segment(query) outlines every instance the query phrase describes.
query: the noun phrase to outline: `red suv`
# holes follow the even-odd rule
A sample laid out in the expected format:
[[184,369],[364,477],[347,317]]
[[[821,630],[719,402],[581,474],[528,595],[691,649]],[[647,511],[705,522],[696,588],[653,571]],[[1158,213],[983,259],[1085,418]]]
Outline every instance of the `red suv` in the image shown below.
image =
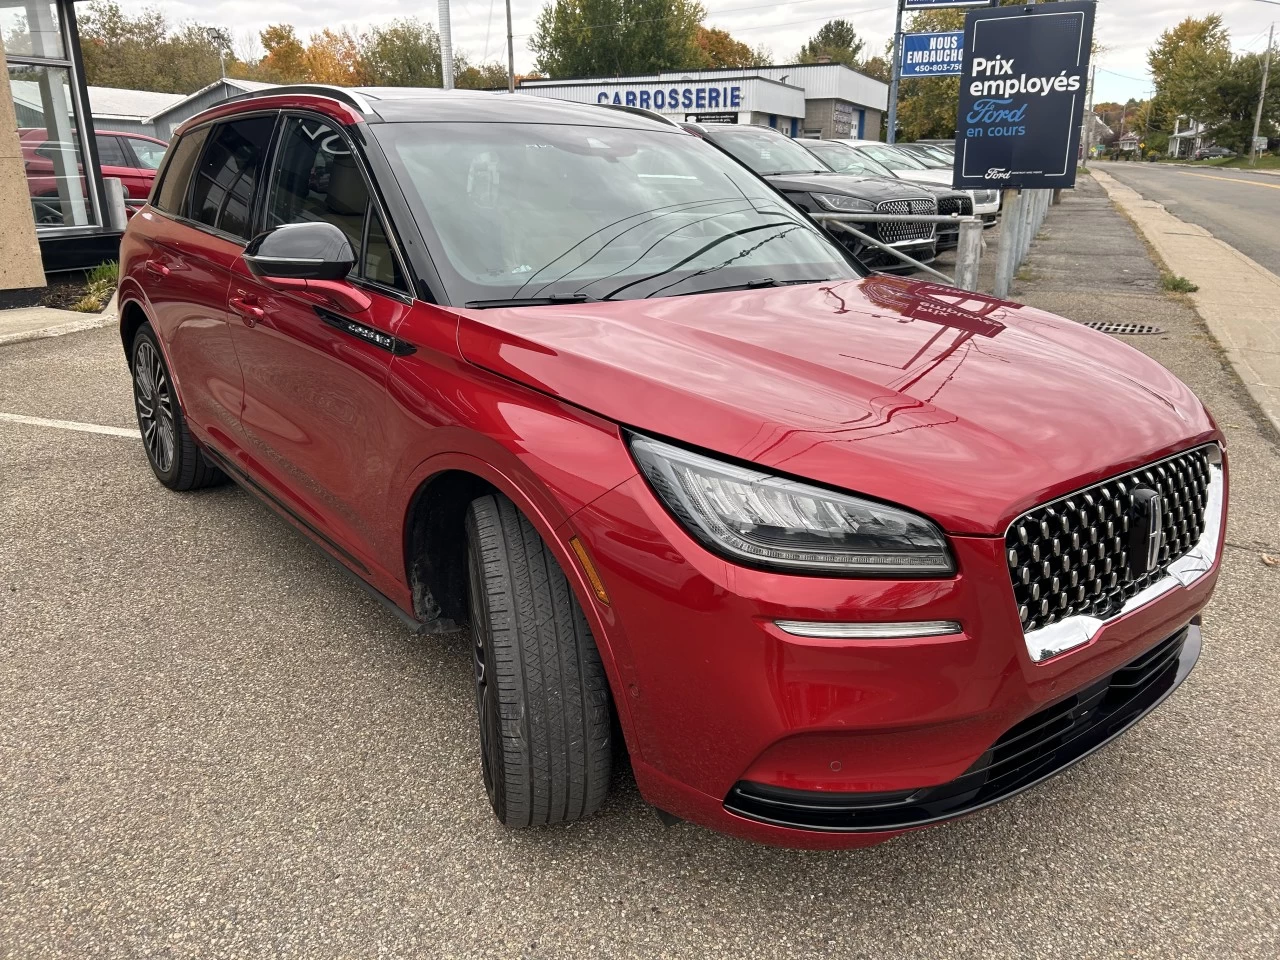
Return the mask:
[[1216,585],[1228,483],[1221,433],[1189,388],[1146,356],[1098,332],[1039,311],[937,284],[866,274],[801,211],[733,159],[675,127],[626,112],[531,97],[455,92],[295,87],[235,100],[189,120],[179,131],[152,195],[122,241],[121,325],[147,457],[162,484],[183,491],[232,477],[295,525],[420,632],[471,628],[482,775],[497,816],[512,827],[570,821],[599,809],[624,742],[642,795],[663,813],[758,841],[802,847],[856,847],[983,808],[1057,773],[1124,731],[1183,682],[1200,654],[1199,614]]
[[[102,176],[121,179],[129,216],[147,200],[167,146],[166,142],[141,134],[97,130],[95,140]],[[37,224],[64,224],[64,214],[58,188],[59,162],[65,156],[68,163],[74,163],[81,180],[81,191],[87,191],[77,143],[48,140],[48,131],[41,128],[25,128],[19,130],[25,172]]]

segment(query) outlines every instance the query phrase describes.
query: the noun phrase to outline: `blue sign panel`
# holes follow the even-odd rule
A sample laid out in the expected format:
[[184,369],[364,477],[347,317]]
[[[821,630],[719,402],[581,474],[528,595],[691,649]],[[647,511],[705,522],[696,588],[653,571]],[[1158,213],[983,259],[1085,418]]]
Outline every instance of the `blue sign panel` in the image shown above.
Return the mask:
[[963,32],[907,34],[903,36],[901,78],[960,75],[963,67]]
[[953,7],[978,6],[990,6],[990,0],[904,0],[903,8],[907,10],[934,9]]
[[1070,188],[1075,184],[1082,115],[1086,96],[1096,3],[1064,0],[1052,4],[998,8],[971,12],[967,15],[957,130],[957,149],[953,183],[958,188]]

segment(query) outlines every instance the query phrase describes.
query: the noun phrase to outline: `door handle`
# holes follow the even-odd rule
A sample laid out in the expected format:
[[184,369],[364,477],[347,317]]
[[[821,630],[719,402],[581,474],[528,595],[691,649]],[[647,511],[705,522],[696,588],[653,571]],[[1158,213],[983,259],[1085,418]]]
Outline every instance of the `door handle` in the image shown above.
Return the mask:
[[147,259],[144,265],[146,271],[160,277],[168,277],[171,271],[169,267],[155,260]]
[[265,310],[257,305],[257,296],[234,296],[229,299],[229,305],[232,311],[238,314],[249,327],[265,319]]

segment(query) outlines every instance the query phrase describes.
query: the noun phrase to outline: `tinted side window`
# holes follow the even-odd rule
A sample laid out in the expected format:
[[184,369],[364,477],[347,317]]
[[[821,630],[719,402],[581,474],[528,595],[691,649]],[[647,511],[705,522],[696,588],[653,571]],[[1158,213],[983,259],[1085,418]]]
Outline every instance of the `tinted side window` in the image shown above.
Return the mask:
[[216,127],[197,168],[189,215],[192,219],[232,235],[248,239],[253,196],[275,121],[273,116],[260,116],[233,121]]
[[368,189],[358,164],[347,143],[333,126],[311,117],[292,117],[286,123],[280,144],[277,164],[267,206],[266,229],[290,223],[324,221],[334,224],[346,235],[357,258],[356,275],[389,286],[406,289],[381,221],[370,205]]
[[99,135],[95,137],[100,166],[133,167],[132,161],[126,155],[117,137],[109,135]]
[[192,172],[210,129],[206,127],[191,132],[180,138],[172,149],[172,155],[164,170],[163,177],[155,197],[154,206],[158,209],[177,216],[186,216],[185,201],[188,195]]

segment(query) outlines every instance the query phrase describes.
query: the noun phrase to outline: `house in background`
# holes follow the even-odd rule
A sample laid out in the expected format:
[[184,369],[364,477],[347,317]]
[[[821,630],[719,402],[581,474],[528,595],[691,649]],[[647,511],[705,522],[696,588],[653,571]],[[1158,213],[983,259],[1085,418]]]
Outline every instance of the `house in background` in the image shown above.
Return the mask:
[[269,88],[276,85],[268,83],[230,78],[222,78],[184,97],[175,97],[173,102],[154,112],[147,120],[154,128],[153,135],[167,141],[171,139],[173,131],[186,120],[224,100]]
[[1129,132],[1120,137],[1117,143],[1119,150],[1127,153],[1131,153],[1139,150],[1141,141],[1139,134],[1135,132]]
[[90,86],[87,88],[93,124],[97,130],[109,130],[128,133],[138,133],[168,141],[170,135],[157,131],[153,117],[186,98],[182,94],[164,93],[117,88]]
[[1169,139],[1168,152],[1169,157],[1181,159],[1189,159],[1204,146],[1205,125],[1189,117],[1183,115],[1175,118],[1175,128]]

